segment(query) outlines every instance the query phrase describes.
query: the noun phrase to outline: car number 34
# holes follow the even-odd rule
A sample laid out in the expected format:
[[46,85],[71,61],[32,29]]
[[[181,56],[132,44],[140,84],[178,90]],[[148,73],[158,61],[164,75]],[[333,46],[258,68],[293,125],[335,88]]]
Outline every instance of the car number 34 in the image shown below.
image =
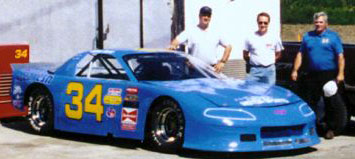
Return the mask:
[[[82,102],[83,101],[84,87],[82,83],[74,82],[70,82],[67,87],[66,94],[72,96],[72,102],[70,105],[69,103],[65,104],[65,113],[67,117],[72,119],[81,120],[83,116],[83,112],[89,113],[96,114],[96,121],[101,122],[103,113],[103,106],[101,102],[102,94],[102,85],[100,84],[95,85],[87,96],[86,95],[84,106]],[[76,107],[76,110],[71,108]],[[95,103],[91,101],[96,100]],[[74,92],[78,92],[76,93],[74,95]]]

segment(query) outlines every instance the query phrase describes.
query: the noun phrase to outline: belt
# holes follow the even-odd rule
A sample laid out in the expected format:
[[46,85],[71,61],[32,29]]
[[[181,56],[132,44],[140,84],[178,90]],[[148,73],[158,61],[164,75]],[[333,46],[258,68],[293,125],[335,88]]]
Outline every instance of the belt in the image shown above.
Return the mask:
[[252,67],[267,68],[274,65],[275,64],[271,64],[266,66],[262,65],[249,65]]

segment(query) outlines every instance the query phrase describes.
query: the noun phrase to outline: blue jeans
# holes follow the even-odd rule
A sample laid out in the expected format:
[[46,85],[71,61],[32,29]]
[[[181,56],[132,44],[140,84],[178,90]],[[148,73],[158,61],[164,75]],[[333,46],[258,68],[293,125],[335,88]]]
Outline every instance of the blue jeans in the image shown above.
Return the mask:
[[250,70],[249,75],[248,75],[246,80],[249,81],[255,81],[265,83],[270,85],[274,85],[276,82],[276,72],[275,65],[273,64],[267,67],[259,67],[251,66]]

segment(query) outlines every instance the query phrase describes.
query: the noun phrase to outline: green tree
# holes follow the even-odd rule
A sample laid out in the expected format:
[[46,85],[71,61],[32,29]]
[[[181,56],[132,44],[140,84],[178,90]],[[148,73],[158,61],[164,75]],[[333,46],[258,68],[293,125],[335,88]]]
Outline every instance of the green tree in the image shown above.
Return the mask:
[[320,11],[324,11],[328,14],[331,24],[355,24],[355,0],[281,0],[282,23],[287,24],[303,24],[312,23],[313,14]]

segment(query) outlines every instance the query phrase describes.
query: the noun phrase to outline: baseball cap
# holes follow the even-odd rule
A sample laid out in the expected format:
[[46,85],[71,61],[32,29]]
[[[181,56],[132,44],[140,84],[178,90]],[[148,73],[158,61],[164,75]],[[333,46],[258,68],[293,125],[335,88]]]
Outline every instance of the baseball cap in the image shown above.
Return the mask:
[[330,97],[336,94],[338,88],[336,82],[334,80],[330,80],[332,81],[328,81],[323,87],[324,95],[326,97]]
[[211,8],[207,6],[203,6],[202,8],[201,6],[200,13],[198,14],[202,15],[206,15],[211,16],[212,12],[212,9]]

